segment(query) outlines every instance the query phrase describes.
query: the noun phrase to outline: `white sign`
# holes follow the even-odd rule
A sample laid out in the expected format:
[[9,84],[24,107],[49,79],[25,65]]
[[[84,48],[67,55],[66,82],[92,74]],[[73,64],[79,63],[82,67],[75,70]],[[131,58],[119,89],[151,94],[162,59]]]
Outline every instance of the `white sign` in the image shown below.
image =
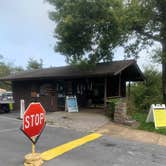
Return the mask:
[[66,96],[65,109],[66,111],[71,112],[78,112],[78,107],[77,100],[76,96]]
[[157,105],[153,104],[152,104],[149,111],[146,121],[147,123],[150,122],[154,122],[154,118],[153,111],[155,109],[165,109],[165,107],[166,109],[165,104],[155,104]]

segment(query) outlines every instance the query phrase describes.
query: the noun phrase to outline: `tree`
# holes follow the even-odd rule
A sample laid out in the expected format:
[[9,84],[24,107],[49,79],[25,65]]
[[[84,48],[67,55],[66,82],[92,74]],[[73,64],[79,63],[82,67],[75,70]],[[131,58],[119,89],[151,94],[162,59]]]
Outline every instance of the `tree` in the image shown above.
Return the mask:
[[27,68],[28,70],[39,69],[43,68],[43,60],[41,59],[38,61],[32,58],[30,58],[28,62]]
[[19,72],[24,71],[23,67],[19,66],[12,66],[11,68],[11,72],[14,73],[15,73]]
[[[129,3],[128,8],[129,13],[131,12],[130,17],[131,15],[131,19],[130,21],[132,22],[130,26],[131,32],[135,33],[136,39],[137,37],[137,41],[135,44],[136,48],[140,48],[140,44],[142,41],[142,46],[144,45],[145,46],[150,45],[154,42],[159,42],[161,45],[161,50],[159,54],[159,60],[161,57],[162,71],[162,84],[163,100],[166,105],[166,20],[166,9],[165,11],[166,5],[166,0],[131,0]],[[134,10],[134,12],[131,11]]]
[[112,61],[113,50],[117,45],[121,43],[121,36],[124,34],[123,27],[124,20],[122,20],[124,13],[123,5],[122,1],[118,0],[48,0],[51,4],[55,6],[55,11],[50,13],[50,18],[57,23],[55,31],[55,36],[57,39],[57,45],[55,46],[55,50],[62,53],[66,56],[67,62],[72,63],[82,62],[83,61],[89,63],[95,63],[101,61],[101,60],[106,61]]
[[[4,56],[0,54],[0,77],[8,76],[8,75],[18,72],[25,70],[23,68],[19,66],[15,66],[15,65],[9,62],[5,62]],[[8,90],[11,90],[11,82],[9,81],[3,81],[5,82],[0,82],[0,88]]]
[[145,69],[144,74],[146,78],[147,79],[143,82],[137,83],[132,84],[131,87],[131,95],[130,100],[131,98],[132,103],[137,111],[148,111],[150,107],[151,104],[158,103],[162,103],[162,97],[161,90],[162,88],[161,73],[154,69],[155,68],[150,67]]
[[[9,65],[2,62],[0,62],[0,77],[3,77],[9,75],[11,73],[11,69]],[[1,80],[0,84],[0,88],[9,90],[10,88],[11,90],[11,85],[8,81],[6,82],[2,82]]]
[[134,55],[136,58],[141,49],[144,49],[158,41],[161,45],[161,52],[162,74],[162,89],[164,102],[166,103],[166,20],[166,0],[46,0],[51,4],[55,6],[55,11],[50,13],[50,18],[57,23],[55,30],[55,36],[57,39],[57,45],[55,46],[55,50],[60,52],[65,55],[68,62],[71,63],[79,63],[82,61],[89,63],[95,63],[101,61],[111,61],[113,56],[114,51],[117,47],[121,46],[124,48],[125,56],[129,57]]

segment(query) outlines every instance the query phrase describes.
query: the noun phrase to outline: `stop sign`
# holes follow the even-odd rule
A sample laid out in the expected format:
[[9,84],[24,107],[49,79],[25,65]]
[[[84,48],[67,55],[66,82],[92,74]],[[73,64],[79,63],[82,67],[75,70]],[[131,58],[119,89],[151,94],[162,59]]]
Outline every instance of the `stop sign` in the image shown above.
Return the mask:
[[36,137],[40,135],[45,125],[45,111],[41,104],[39,103],[31,103],[26,110],[23,117],[23,123],[22,130],[29,138]]

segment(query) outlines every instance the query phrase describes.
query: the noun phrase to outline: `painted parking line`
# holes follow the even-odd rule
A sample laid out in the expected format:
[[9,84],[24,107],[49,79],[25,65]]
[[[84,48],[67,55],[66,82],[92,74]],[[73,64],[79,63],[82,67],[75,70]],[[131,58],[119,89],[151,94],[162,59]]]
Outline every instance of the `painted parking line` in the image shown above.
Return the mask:
[[101,137],[102,135],[98,133],[94,133],[83,137],[70,142],[64,144],[51,149],[42,153],[41,156],[43,160],[47,160],[47,161],[52,159],[65,153],[69,151],[82,145],[97,139]]
[[22,120],[12,117],[0,116],[0,119],[4,119],[11,120],[19,122]]
[[7,132],[14,131],[18,130],[18,128],[12,128],[10,129],[6,129],[0,130],[0,134],[1,133]]

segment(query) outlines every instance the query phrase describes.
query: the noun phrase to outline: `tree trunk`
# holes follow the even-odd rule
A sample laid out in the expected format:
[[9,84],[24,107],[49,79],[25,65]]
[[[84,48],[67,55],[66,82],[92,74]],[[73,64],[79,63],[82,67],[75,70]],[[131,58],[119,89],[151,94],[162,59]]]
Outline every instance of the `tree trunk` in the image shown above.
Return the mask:
[[160,2],[156,4],[158,4],[158,6],[160,13],[161,26],[160,35],[161,38],[162,52],[161,58],[162,62],[162,85],[163,99],[163,103],[166,104],[166,21],[165,23],[166,18],[165,5],[165,1],[161,0],[157,2]]
[[166,104],[166,42],[165,42],[163,43],[162,44],[162,87],[163,99],[163,103]]

